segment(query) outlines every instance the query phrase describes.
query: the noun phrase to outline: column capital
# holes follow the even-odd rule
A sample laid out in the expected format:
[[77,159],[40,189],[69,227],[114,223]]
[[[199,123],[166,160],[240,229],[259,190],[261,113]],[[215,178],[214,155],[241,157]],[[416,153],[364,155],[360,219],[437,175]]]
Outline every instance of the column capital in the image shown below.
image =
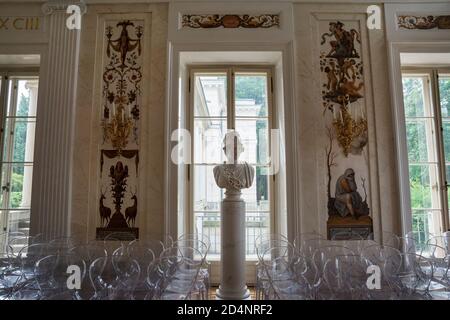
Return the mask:
[[87,7],[83,0],[50,0],[48,1],[42,5],[41,9],[44,14],[49,15],[55,13],[55,11],[66,11],[67,7],[71,5],[75,5],[79,7],[81,11],[81,15],[82,14],[86,13],[87,9]]

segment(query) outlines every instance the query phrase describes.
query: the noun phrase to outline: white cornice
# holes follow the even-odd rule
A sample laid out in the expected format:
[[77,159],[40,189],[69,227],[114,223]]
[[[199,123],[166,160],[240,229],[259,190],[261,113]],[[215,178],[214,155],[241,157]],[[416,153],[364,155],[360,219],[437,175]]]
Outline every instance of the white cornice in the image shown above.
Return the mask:
[[81,12],[83,15],[86,11],[86,5],[84,0],[51,0],[42,4],[42,12],[45,14],[51,14],[55,12],[56,11],[65,11],[69,5],[76,5],[81,8]]

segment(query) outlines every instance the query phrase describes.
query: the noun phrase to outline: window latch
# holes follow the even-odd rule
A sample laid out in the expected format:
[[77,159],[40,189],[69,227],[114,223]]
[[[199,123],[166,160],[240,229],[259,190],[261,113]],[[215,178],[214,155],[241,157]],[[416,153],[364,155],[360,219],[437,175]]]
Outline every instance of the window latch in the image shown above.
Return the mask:
[[5,184],[7,185],[2,186],[2,191],[4,191],[9,192],[10,190],[10,183]]

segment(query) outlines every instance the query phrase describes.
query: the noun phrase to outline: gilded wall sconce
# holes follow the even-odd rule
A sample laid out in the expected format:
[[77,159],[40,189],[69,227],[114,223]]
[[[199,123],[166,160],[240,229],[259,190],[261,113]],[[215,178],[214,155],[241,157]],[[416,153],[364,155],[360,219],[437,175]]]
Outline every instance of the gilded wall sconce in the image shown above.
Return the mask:
[[354,120],[346,104],[340,107],[339,116],[335,113],[333,108],[333,113],[334,117],[333,122],[333,126],[336,132],[336,138],[339,144],[343,150],[344,155],[347,157],[349,153],[356,154],[361,154],[364,147],[368,141],[367,131],[368,127],[367,121],[362,115],[358,118],[356,115]]
[[124,104],[119,103],[116,109],[114,102],[112,108],[112,115],[109,115],[109,117],[103,121],[102,125],[104,133],[105,140],[110,141],[114,149],[118,150],[119,152],[127,146],[129,137],[132,132],[133,128],[133,123],[132,118],[130,114],[130,109],[126,113]]

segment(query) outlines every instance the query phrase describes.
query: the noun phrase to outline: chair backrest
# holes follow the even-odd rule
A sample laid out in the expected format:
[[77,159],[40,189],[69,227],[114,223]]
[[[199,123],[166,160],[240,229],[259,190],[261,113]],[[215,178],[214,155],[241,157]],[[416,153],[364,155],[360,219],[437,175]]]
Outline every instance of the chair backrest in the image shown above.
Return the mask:
[[361,253],[361,256],[366,259],[372,264],[381,267],[387,259],[400,259],[401,255],[401,251],[396,248],[391,247],[387,246],[377,245],[373,245],[364,248]]
[[324,279],[330,290],[336,294],[343,292],[361,291],[365,286],[367,278],[366,269],[367,271],[367,265],[360,255],[338,255],[328,259],[325,263],[323,275]]
[[96,259],[100,257],[107,257],[107,252],[103,245],[96,243],[88,243],[90,244],[79,245],[74,247],[69,250],[69,253],[71,253],[75,254],[79,256],[85,261],[87,265],[89,265]]
[[106,257],[99,257],[93,261],[89,267],[89,277],[92,287],[97,295],[103,290],[107,287],[108,283],[107,284],[103,278],[103,274],[105,270],[106,266],[108,262],[108,258]]
[[417,242],[416,238],[415,238],[410,235],[411,236],[399,237],[399,243],[400,241],[399,248],[398,248],[401,252],[410,253],[420,253],[422,249],[422,246]]
[[382,237],[382,241],[381,243],[386,246],[393,247],[397,249],[401,250],[400,244],[401,245],[400,237],[396,234],[392,232],[386,231],[382,231],[381,235]]
[[136,240],[136,238],[134,234],[127,232],[114,232],[110,234],[109,234],[105,237],[103,241],[106,249],[107,249],[109,255],[113,251],[120,246],[124,246],[124,247],[128,246],[131,242]]
[[420,291],[427,292],[430,286],[433,275],[433,266],[428,259],[418,254],[404,252],[406,253],[401,253],[400,260],[394,260],[391,258],[386,260],[383,269],[384,273],[383,274],[393,289],[407,295],[414,293],[420,288]]
[[279,237],[276,235],[273,237],[261,238],[261,239],[257,241],[255,245],[255,249],[258,259],[261,260],[263,255],[269,248],[274,247],[289,247],[291,253],[296,252],[296,250],[294,246],[283,236],[284,237]]
[[426,244],[425,247],[424,245],[420,254],[421,255],[427,258],[432,259],[444,259],[448,257],[448,251],[444,247],[434,244]]
[[320,239],[324,239],[319,233],[313,232],[310,232],[306,233],[299,233],[294,239],[293,245],[300,251],[303,246],[304,242],[309,240]]
[[186,240],[199,240],[204,243],[207,247],[208,251],[211,245],[211,242],[208,236],[202,233],[198,234],[192,234],[188,233],[180,236],[179,237],[176,241],[172,241],[172,244],[177,241]]
[[314,251],[313,256],[313,262],[319,274],[323,272],[325,264],[328,260],[333,259],[337,256],[355,255],[355,252],[349,248],[343,246],[335,245],[328,245],[319,248]]
[[37,261],[34,267],[34,274],[41,289],[64,290],[68,290],[67,282],[69,275],[67,272],[70,271],[69,267],[76,266],[79,268],[80,274],[80,282],[82,282],[86,275],[86,264],[83,259],[74,253],[68,253],[70,254],[50,255],[45,257]]
[[321,238],[309,238],[311,239],[304,240],[301,245],[300,252],[307,257],[311,258],[312,260],[312,257],[315,251],[320,248],[323,247],[331,245],[335,245],[334,243],[329,240]]
[[151,250],[154,255],[155,258],[159,257],[164,250],[165,248],[164,243],[158,240],[148,239],[136,239],[128,244],[128,250],[130,250],[135,246],[147,248]]
[[450,235],[449,233],[448,237],[444,235],[431,237],[428,241],[426,245],[436,245],[441,247],[445,249],[448,255],[449,253],[450,255]]
[[55,255],[62,254],[66,254],[73,248],[78,245],[80,245],[80,242],[76,239],[72,237],[59,237],[61,238],[56,238],[48,242],[48,247],[50,252]]
[[22,276],[26,279],[31,279],[34,275],[34,268],[36,263],[41,259],[49,255],[48,244],[40,243],[42,244],[33,244],[22,248],[17,255],[17,260],[20,267],[21,272]]
[[206,257],[208,253],[209,249],[209,248],[208,244],[207,244],[202,241],[197,239],[194,239],[190,240],[187,239],[183,240],[178,240],[173,243],[173,247],[181,247],[179,248],[188,247],[194,248],[197,250],[202,254],[202,259],[206,260]]
[[141,278],[144,279],[147,270],[150,263],[151,264],[156,258],[156,257],[154,253],[149,247],[142,245],[135,244],[133,245],[130,244],[127,249],[128,254],[131,259],[133,259],[138,262],[141,270]]

